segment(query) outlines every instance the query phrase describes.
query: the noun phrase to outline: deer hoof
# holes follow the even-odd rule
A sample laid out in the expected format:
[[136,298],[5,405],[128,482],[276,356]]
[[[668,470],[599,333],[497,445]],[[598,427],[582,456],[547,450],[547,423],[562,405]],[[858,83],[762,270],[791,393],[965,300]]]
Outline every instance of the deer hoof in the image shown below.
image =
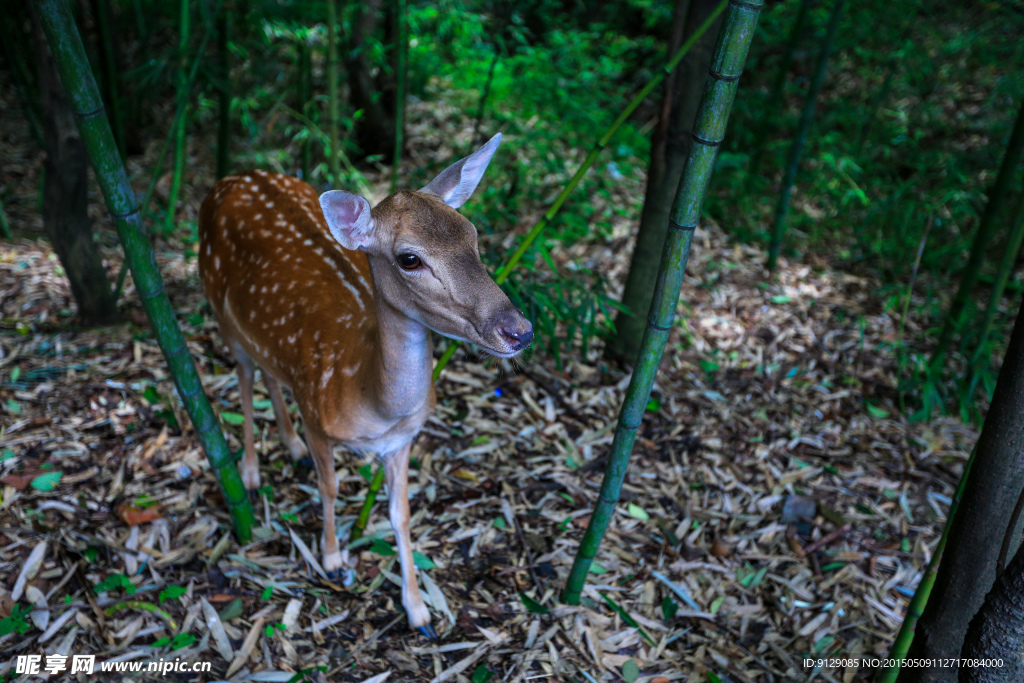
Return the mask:
[[431,640],[435,641],[439,640],[438,634],[434,628],[431,624],[426,624],[426,625],[418,627],[418,631],[426,637]]
[[312,462],[308,455],[308,450],[302,439],[297,436],[294,439],[285,441],[285,445],[289,452],[293,461],[303,464],[303,461],[307,462],[309,467],[313,466]]
[[243,461],[240,468],[241,479],[245,488],[253,495],[260,486],[260,476],[258,466],[254,465],[250,466]]

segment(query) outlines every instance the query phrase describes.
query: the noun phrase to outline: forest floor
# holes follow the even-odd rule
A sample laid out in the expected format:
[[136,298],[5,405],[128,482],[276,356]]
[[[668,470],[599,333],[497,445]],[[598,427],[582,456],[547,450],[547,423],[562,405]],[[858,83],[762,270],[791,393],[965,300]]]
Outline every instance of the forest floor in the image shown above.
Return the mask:
[[[96,654],[98,661],[188,660],[213,663],[211,674],[168,674],[160,680],[293,680],[368,681],[421,681],[630,680],[635,662],[639,680],[856,681],[871,675],[870,668],[811,669],[805,656],[884,657],[939,536],[955,483],[978,433],[955,418],[908,424],[895,404],[897,321],[879,301],[878,283],[815,263],[783,261],[776,277],[767,278],[761,249],[731,242],[722,227],[702,226],[695,240],[679,314],[655,390],[660,403],[646,414],[620,504],[580,607],[563,606],[557,597],[592,509],[628,374],[600,368],[598,349],[585,359],[568,355],[561,370],[543,353],[526,359],[519,373],[459,352],[438,383],[439,407],[414,445],[412,541],[431,567],[420,572],[441,641],[433,643],[408,629],[402,609],[383,495],[375,510],[354,585],[343,587],[326,580],[309,557],[319,557],[320,507],[313,471],[294,467],[279,442],[267,395],[257,383],[257,441],[266,493],[255,506],[260,525],[253,542],[241,547],[231,535],[224,502],[178,402],[129,280],[122,302],[125,324],[90,331],[73,326],[70,295],[56,258],[42,239],[35,205],[39,160],[31,146],[14,147],[7,129],[0,183],[14,194],[4,203],[19,238],[0,244],[0,482],[0,617],[11,617],[13,590],[38,608],[0,639],[0,675],[10,671],[16,654]],[[233,364],[203,299],[188,241],[159,241],[157,258],[208,394],[238,449],[240,408]],[[584,257],[616,287],[623,281],[630,247],[626,223],[609,244],[575,244],[566,258]],[[363,462],[338,452],[340,530],[348,529],[366,494]],[[207,171],[191,175],[183,214],[192,218],[212,181]],[[113,277],[121,265],[112,231],[99,234]],[[414,163],[444,164],[414,150],[431,132],[412,137]],[[152,152],[132,164],[141,191]],[[97,224],[108,226],[99,201],[92,202]],[[904,334],[921,338],[911,319]]]

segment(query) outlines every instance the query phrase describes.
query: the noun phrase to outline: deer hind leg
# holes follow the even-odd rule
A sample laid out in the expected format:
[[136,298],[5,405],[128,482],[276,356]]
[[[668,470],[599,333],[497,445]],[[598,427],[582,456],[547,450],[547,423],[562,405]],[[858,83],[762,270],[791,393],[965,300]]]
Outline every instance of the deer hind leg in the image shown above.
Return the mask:
[[334,464],[332,443],[329,439],[309,428],[307,421],[306,437],[317,474],[318,486],[323,506],[323,537],[322,541],[323,569],[333,578],[338,578],[347,558],[340,552],[336,535],[334,507],[338,489],[338,483]]
[[288,413],[288,409],[279,383],[268,373],[264,370],[262,375],[272,403],[282,442],[289,451],[293,460],[298,461],[308,456],[308,449],[296,432],[292,421]]
[[436,638],[436,634],[430,624],[431,616],[424,602],[418,585],[409,530],[410,518],[408,498],[408,474],[411,441],[398,450],[384,457],[386,478],[389,495],[389,508],[390,520],[395,533],[401,570],[402,586],[402,602],[407,614],[410,626],[419,630],[429,637]]
[[255,371],[255,364],[251,357],[237,344],[229,344],[237,361],[238,380],[240,399],[244,417],[243,435],[244,445],[244,454],[241,466],[241,478],[246,489],[251,492],[259,488],[260,484],[259,468],[254,446],[253,403],[253,383]]

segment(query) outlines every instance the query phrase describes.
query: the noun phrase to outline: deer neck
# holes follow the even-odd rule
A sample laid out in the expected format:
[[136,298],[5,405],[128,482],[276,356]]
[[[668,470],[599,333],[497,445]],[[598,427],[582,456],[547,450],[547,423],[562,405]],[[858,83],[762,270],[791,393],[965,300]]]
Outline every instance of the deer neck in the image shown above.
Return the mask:
[[379,292],[374,292],[377,317],[377,341],[374,351],[374,362],[367,370],[373,374],[371,385],[375,387],[375,401],[377,409],[384,418],[401,418],[413,414],[427,403],[432,385],[432,341],[429,329],[421,323],[408,317],[383,300]]

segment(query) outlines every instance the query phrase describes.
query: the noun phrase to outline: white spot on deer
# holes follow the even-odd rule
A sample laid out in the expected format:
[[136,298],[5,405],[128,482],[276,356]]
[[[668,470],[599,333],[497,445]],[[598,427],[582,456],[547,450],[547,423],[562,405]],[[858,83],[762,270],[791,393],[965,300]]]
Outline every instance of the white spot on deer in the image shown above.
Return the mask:
[[268,201],[265,206],[268,208],[272,208],[274,206],[274,202],[270,201]]
[[357,305],[361,310],[363,307],[363,301],[358,290],[350,283],[346,280],[342,279],[343,284],[351,291],[355,299]]
[[227,222],[227,216],[225,215],[221,215],[218,220],[218,224],[223,227],[224,226],[226,226]]
[[281,283],[275,283],[271,290],[274,294],[275,293],[278,291],[280,284]]
[[302,243],[306,246],[312,246],[313,243],[312,240],[307,239]]
[[249,289],[250,294],[251,293],[255,293],[256,290],[256,286],[255,285],[251,285]]
[[358,360],[354,365],[349,366],[343,369],[343,373],[347,376],[353,376],[358,370],[361,364]]
[[290,344],[294,344],[297,338],[295,334],[289,335],[288,342]]
[[214,269],[219,271],[220,267],[220,257],[216,256],[214,260]]
[[262,213],[259,213],[254,216],[254,220],[258,221],[262,219]]
[[252,180],[252,178],[250,176],[246,175],[245,176],[241,176],[241,180],[245,182],[251,182]]

